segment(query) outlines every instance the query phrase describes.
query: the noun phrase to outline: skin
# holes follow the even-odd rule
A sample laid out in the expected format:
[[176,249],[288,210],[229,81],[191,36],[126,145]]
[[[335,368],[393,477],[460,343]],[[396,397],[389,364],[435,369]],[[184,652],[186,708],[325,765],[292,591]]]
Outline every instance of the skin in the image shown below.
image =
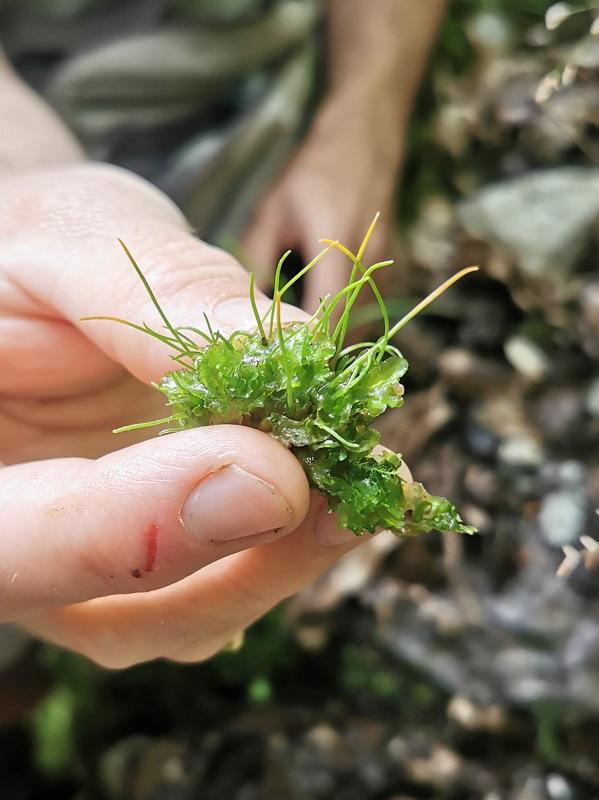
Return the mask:
[[[269,288],[273,264],[286,249],[296,249],[306,262],[319,251],[318,240],[325,235],[337,239],[355,251],[374,214],[381,211],[381,218],[368,251],[369,263],[388,258],[395,191],[398,182],[405,132],[414,98],[445,6],[445,0],[428,0],[421,4],[408,0],[376,0],[376,12],[364,13],[364,0],[329,0],[328,35],[329,87],[305,139],[286,172],[267,195],[247,233],[244,244],[250,263],[255,266],[263,289]],[[338,292],[346,283],[349,264],[339,253],[327,257],[326,269],[313,270],[307,277],[303,305],[310,312],[317,308],[320,297]],[[392,275],[385,270],[380,277]]]
[[[322,499],[310,493],[301,467],[285,448],[261,432],[236,426],[217,426],[146,441],[140,433],[115,438],[109,430],[134,419],[152,418],[163,414],[162,398],[148,386],[172,366],[165,348],[152,339],[113,323],[80,321],[86,315],[109,314],[156,326],[156,313],[115,241],[118,235],[129,245],[175,325],[198,324],[204,310],[214,326],[227,333],[253,321],[247,297],[247,276],[231,256],[194,238],[179,211],[158,190],[123,169],[87,163],[77,142],[53,114],[0,59],[0,390],[0,564],[0,622],[16,622],[40,637],[82,653],[102,665],[116,669],[159,657],[186,662],[208,658],[277,603],[306,585],[363,541],[337,528]],[[334,114],[346,117],[352,63],[343,64],[340,4],[333,3],[331,30],[334,60],[331,95],[291,170],[277,189],[285,199],[278,222],[268,199],[254,226],[279,254],[275,230],[295,231],[296,244],[313,243],[324,230],[362,232],[373,203],[367,203],[362,217],[345,207],[332,214],[331,193],[323,191],[324,219],[312,203],[313,226],[299,212],[304,191],[315,192],[318,143],[331,149],[327,138],[343,131]],[[350,128],[344,147],[365,149],[365,132]],[[188,506],[200,487],[211,491],[210,502]],[[337,165],[326,179],[338,187],[347,181]],[[303,311],[287,306],[283,319],[304,319]],[[371,184],[371,163],[356,173]],[[239,476],[254,476],[242,486]],[[313,284],[312,296],[323,289]]]

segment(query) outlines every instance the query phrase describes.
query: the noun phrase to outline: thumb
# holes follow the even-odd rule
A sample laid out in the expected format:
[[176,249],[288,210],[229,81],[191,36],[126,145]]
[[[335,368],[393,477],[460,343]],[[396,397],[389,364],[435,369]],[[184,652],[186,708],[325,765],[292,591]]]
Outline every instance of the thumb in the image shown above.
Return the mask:
[[[165,344],[122,325],[101,321],[81,321],[82,316],[115,316],[169,335],[148,293],[116,239],[122,239],[140,266],[173,327],[192,326],[205,329],[204,314],[209,318],[214,329],[224,334],[256,325],[248,294],[248,275],[230,255],[197,239],[190,233],[183,218],[167,198],[140,178],[112,167],[91,165],[18,177],[7,186],[7,201],[0,195],[0,234],[6,228],[2,266],[11,282],[29,300],[28,319],[34,316],[38,325],[36,342],[52,341],[53,372],[72,373],[72,365],[107,357],[144,382],[159,380],[173,366],[172,353]],[[288,307],[282,311],[285,320],[303,318],[300,310]],[[271,304],[263,295],[256,299],[261,313]]]
[[309,489],[301,466],[284,447],[265,434],[250,428],[226,425],[182,432],[117,451],[95,461],[67,459],[3,467],[0,474],[0,621],[10,621],[38,610],[103,596],[137,592],[164,587],[225,556],[281,537],[297,527],[308,511]]

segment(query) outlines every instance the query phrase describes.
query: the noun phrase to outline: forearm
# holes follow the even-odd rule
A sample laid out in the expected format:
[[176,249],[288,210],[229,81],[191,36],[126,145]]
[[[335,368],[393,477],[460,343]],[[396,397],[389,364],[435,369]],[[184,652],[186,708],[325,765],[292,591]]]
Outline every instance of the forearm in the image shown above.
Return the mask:
[[18,77],[0,50],[0,175],[28,169],[72,163],[83,159],[83,154],[80,146],[63,124],[53,110]]
[[418,88],[446,4],[445,0],[374,0],[370,4],[360,0],[329,0],[328,42],[329,62],[329,88],[328,103],[344,105],[347,114],[353,107],[356,113],[376,113],[376,124],[389,127],[396,149],[401,147],[401,130],[407,122],[415,94]]

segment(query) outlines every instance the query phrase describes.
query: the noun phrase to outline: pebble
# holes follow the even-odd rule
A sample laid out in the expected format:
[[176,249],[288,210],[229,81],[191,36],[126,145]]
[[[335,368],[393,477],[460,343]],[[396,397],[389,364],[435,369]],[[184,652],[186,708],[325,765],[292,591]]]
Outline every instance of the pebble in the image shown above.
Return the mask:
[[557,547],[576,543],[583,532],[586,519],[585,497],[584,492],[576,488],[568,488],[551,493],[543,498],[538,516],[539,522],[544,538],[550,544]]
[[510,376],[508,370],[495,361],[477,356],[465,349],[456,347],[445,350],[438,359],[438,367],[441,375],[446,383],[457,393],[467,396],[477,396],[483,393],[494,393],[501,389]]
[[317,755],[319,762],[330,769],[345,770],[350,769],[353,759],[352,753],[344,739],[337,730],[330,725],[324,722],[317,725],[307,732],[305,739],[306,743],[312,748]]
[[583,318],[590,330],[594,331],[599,333],[599,282],[594,282],[585,286],[581,292],[579,298],[583,314]]
[[540,466],[543,460],[543,451],[541,447],[535,440],[529,438],[521,437],[507,439],[500,445],[498,453],[499,460],[505,467],[520,468],[536,468]]
[[504,730],[507,722],[505,711],[499,704],[493,704],[486,706],[481,706],[474,703],[466,696],[457,694],[453,697],[448,706],[447,711],[448,717],[467,730],[476,731],[480,730],[488,732],[496,733]]
[[417,783],[430,785],[440,788],[445,788],[458,780],[462,770],[462,760],[457,753],[442,745],[435,745],[429,756],[419,757],[413,757],[407,765],[407,771],[410,778]]
[[581,435],[584,430],[585,404],[584,396],[576,388],[570,386],[566,387],[553,387],[544,393],[537,406],[537,422],[547,438],[556,441],[569,440]]
[[479,533],[489,533],[493,528],[493,521],[488,513],[476,505],[468,503],[463,503],[461,506],[461,513],[462,517],[466,523],[475,527]]
[[466,33],[472,45],[484,53],[490,55],[504,51],[510,44],[512,37],[512,31],[511,26],[506,16],[496,11],[481,11],[468,20],[466,28]]
[[466,446],[472,455],[479,458],[487,460],[493,460],[497,454],[499,443],[499,438],[491,431],[487,428],[475,422],[471,422],[466,429],[465,434],[465,442]]
[[504,345],[504,350],[506,357],[511,364],[519,373],[532,382],[540,382],[546,377],[549,371],[549,360],[543,350],[530,340],[521,336],[511,336]]
[[[467,300],[462,306],[459,340],[470,352],[479,348],[499,348],[513,327],[513,320],[511,316],[511,301],[505,293],[504,286],[498,282],[489,293],[470,292]],[[500,367],[499,361],[495,366]]]
[[591,416],[595,419],[599,419],[599,376],[593,379],[586,392],[585,401],[586,409]]
[[499,481],[496,472],[492,469],[483,466],[478,464],[471,464],[467,469],[464,478],[464,486],[467,491],[475,501],[485,506],[492,505],[499,495]]
[[550,800],[573,800],[574,794],[572,789],[569,783],[564,776],[556,773],[552,773],[547,776],[546,783],[546,790]]
[[521,789],[515,796],[516,800],[546,800],[546,795],[544,789],[542,778],[532,777],[527,778]]
[[529,707],[540,702],[563,702],[566,692],[563,682],[563,674],[559,658],[554,654],[520,646],[514,646],[503,649],[495,658],[495,670],[502,679],[507,698],[513,703]]
[[561,461],[551,461],[544,464],[540,472],[540,476],[546,492],[555,489],[561,489],[570,487],[575,488],[580,488],[581,484],[586,483],[587,475],[585,467],[582,462],[572,459]]
[[461,221],[469,234],[480,240],[495,241],[515,254],[521,272],[525,278],[544,278],[561,287],[566,283],[568,274],[594,233],[599,207],[599,169],[586,167],[556,167],[551,169],[533,170],[523,175],[488,186],[461,204],[458,210]]

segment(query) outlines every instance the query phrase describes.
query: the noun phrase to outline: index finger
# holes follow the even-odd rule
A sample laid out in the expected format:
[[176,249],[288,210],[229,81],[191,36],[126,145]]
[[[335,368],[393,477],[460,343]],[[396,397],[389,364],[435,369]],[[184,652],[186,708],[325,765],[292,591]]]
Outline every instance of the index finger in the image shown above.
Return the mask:
[[[121,238],[136,258],[174,327],[194,326],[202,329],[206,313],[215,329],[227,333],[256,324],[248,296],[248,275],[230,255],[195,238],[181,213],[162,193],[141,179],[116,168],[96,165],[21,177],[13,181],[5,197],[0,197],[0,228],[8,228],[3,244],[3,265],[9,277],[34,303],[30,313],[69,321],[108,356],[144,382],[157,380],[174,365],[167,347],[151,338],[119,325],[105,322],[81,322],[81,317],[96,316],[116,317],[164,331],[164,324],[143,285],[116,240]],[[288,309],[286,318],[300,319],[305,316],[298,309]],[[270,304],[263,295],[256,299],[261,311]]]

